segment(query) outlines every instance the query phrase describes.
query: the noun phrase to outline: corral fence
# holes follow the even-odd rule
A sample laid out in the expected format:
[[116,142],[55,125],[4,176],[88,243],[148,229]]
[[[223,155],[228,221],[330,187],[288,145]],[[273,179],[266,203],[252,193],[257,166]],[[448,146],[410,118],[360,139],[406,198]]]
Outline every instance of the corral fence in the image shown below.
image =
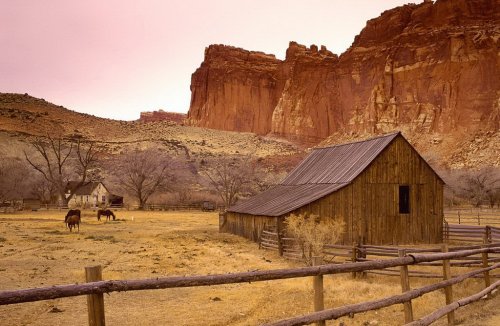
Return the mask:
[[[229,274],[177,277],[170,277],[136,280],[102,280],[102,270],[100,266],[86,268],[86,283],[7,291],[0,292],[0,305],[14,304],[67,297],[87,295],[89,325],[105,325],[104,293],[171,288],[208,286],[309,277],[313,277],[314,299],[314,313],[266,324],[277,326],[304,325],[314,323],[324,326],[324,321],[382,308],[397,304],[403,304],[405,325],[428,325],[447,314],[449,324],[455,323],[455,310],[461,307],[480,300],[491,295],[500,285],[500,281],[492,282],[490,272],[498,270],[500,263],[490,264],[490,255],[500,253],[500,244],[491,244],[483,247],[450,252],[447,244],[443,244],[440,253],[409,253],[399,249],[397,258],[341,264],[324,264],[315,258],[315,266],[299,268],[249,272]],[[323,293],[323,275],[355,273],[386,269],[387,268],[399,268],[402,292],[401,294],[366,302],[325,309]],[[411,290],[408,269],[409,265],[433,264],[439,265],[442,270],[442,281]],[[444,288],[446,305],[430,314],[416,319],[413,313],[412,300],[425,294]],[[452,285],[480,275],[484,280],[484,289],[465,298],[454,301]],[[472,257],[481,256],[481,261],[477,269],[455,276],[451,274],[451,261]]]
[[[144,210],[157,211],[189,211],[193,210],[210,211],[222,211],[225,207],[222,205],[218,205],[211,202],[209,203],[177,204],[148,204],[143,207]],[[40,204],[35,208],[19,206],[0,206],[0,212],[7,213],[13,213],[17,211],[25,210],[29,209],[34,211],[43,210],[51,210],[62,211],[70,209],[68,206],[63,206],[55,204]],[[140,205],[119,204],[105,206],[106,209],[121,210],[138,210]],[[104,207],[94,206],[88,206],[83,209],[94,210],[102,209]]]
[[491,226],[487,225],[483,226],[467,225],[457,225],[445,223],[443,227],[443,239],[448,242],[463,242],[467,243],[496,242],[500,242],[500,227]]
[[445,209],[444,214],[445,219],[448,223],[453,224],[485,225],[489,225],[500,226],[500,208],[470,207],[472,208],[459,208]]
[[[391,246],[369,245],[356,243],[351,245],[327,244],[323,246],[322,256],[324,261],[341,263],[348,262],[362,262],[399,257],[402,252],[406,254],[440,253],[441,248],[429,246],[425,248],[412,246]],[[445,223],[443,230],[443,240],[447,243],[466,244],[450,246],[448,250],[453,252],[468,249],[477,249],[485,247],[496,246],[500,241],[500,228],[488,226],[478,226],[450,225]],[[306,261],[307,252],[300,245],[295,238],[279,235],[275,228],[271,227],[262,231],[259,243],[259,248],[276,251],[284,258],[301,261]],[[476,255],[450,262],[452,267],[477,267],[482,265],[482,255]],[[442,277],[431,266],[441,266],[435,262],[420,265],[430,266],[429,270],[409,271],[409,277],[432,278]],[[368,272],[376,274],[398,276],[400,271],[393,269],[386,269]],[[500,255],[492,254],[488,259],[488,263],[500,263]]]
[[[176,205],[168,204],[149,204],[144,208],[147,210],[169,211],[188,210],[214,211],[220,211],[225,207],[214,203],[206,204],[208,203],[195,203],[193,204],[180,204]],[[138,206],[131,206],[133,208],[137,210]]]

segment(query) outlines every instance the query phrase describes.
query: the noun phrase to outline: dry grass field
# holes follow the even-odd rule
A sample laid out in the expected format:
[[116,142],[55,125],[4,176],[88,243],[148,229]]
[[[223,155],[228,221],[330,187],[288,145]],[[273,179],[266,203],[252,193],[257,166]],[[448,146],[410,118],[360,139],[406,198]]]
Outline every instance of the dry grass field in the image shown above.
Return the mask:
[[[63,222],[65,212],[51,211],[0,214],[0,290],[27,288],[84,282],[84,266],[103,265],[103,279],[137,279],[179,275],[200,275],[295,267],[300,264],[278,257],[276,253],[257,249],[259,245],[232,235],[218,233],[218,213],[186,212],[153,212],[117,211],[117,221],[96,221],[95,212],[85,210],[80,232],[69,233]],[[299,279],[204,287],[113,293],[104,296],[107,325],[257,325],[312,311],[312,279]],[[82,296],[0,307],[1,325],[87,325],[86,297]],[[334,307],[369,300],[400,293],[399,278],[370,275],[365,279],[352,280],[349,275],[325,276],[325,308]],[[328,322],[327,325],[403,325],[402,304],[384,309]],[[457,311],[457,320],[464,325],[498,325],[499,319],[494,315],[500,303],[498,297]],[[445,302],[443,292],[436,292],[414,301],[414,312],[417,317],[429,313]],[[472,280],[453,288],[456,299],[481,289],[483,285],[480,280]],[[433,281],[411,279],[411,287],[417,287]],[[446,318],[442,318],[436,325],[444,325]]]

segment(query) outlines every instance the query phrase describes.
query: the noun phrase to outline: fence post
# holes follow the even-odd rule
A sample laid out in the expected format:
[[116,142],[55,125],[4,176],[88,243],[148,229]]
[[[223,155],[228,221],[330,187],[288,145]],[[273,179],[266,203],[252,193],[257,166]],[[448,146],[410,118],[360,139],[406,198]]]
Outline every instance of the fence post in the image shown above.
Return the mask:
[[458,209],[458,223],[460,226],[461,222],[460,209],[459,211]]
[[[314,298],[314,311],[320,311],[324,310],[324,304],[323,281],[323,275],[313,276]],[[315,256],[313,257],[312,258],[313,266],[317,266],[322,265],[323,261],[321,256]],[[320,326],[324,326],[326,325],[324,320],[316,322],[316,325]]]
[[276,219],[276,224],[277,240],[279,256],[283,256],[283,245],[281,235],[281,230],[280,219],[278,216]]
[[[87,295],[87,304],[88,312],[89,326],[105,326],[105,317],[104,304],[103,293],[99,294],[95,294]],[[102,281],[102,268],[99,264],[98,266],[85,267],[85,272],[86,282]]]
[[[367,251],[366,247],[364,246],[365,242],[364,237],[363,238],[362,236],[361,241],[358,245],[357,255],[358,261],[360,257],[361,258],[364,259],[360,261],[366,261]],[[366,278],[367,277],[367,273],[366,271],[362,271],[360,274],[362,278]]]
[[[446,280],[450,279],[452,277],[451,272],[450,261],[446,259],[444,260],[443,261],[443,279]],[[445,291],[446,305],[448,305],[452,303],[453,302],[453,298],[452,285],[445,287]],[[449,325],[453,325],[455,324],[455,320],[454,311],[452,311],[447,314],[448,322]],[[447,252],[449,251],[448,246],[448,244],[443,244],[442,247],[442,253]]]
[[[404,266],[400,266],[400,274],[402,291],[403,293],[409,291],[410,291],[410,289],[408,267],[407,265],[402,265]],[[404,306],[405,324],[409,323],[413,321],[413,315],[412,304],[411,300],[403,303]],[[398,252],[398,256],[401,257],[405,257],[406,255],[406,250],[404,249],[399,249]]]
[[[482,255],[482,267],[485,268],[489,267],[488,254],[488,252],[483,252]],[[484,271],[484,276],[485,288],[489,287],[491,284],[489,271]],[[487,225],[484,240],[485,248],[487,247],[486,245],[490,243],[490,240],[489,236],[491,231],[489,227]]]
[[491,228],[488,224],[485,228],[485,234],[484,243],[487,244],[492,242],[491,229]]
[[[356,263],[357,261],[357,244],[353,242],[351,254],[351,259],[352,263]],[[356,271],[351,273],[353,279],[355,279],[357,275]]]
[[449,225],[447,221],[445,221],[444,224],[444,229],[443,234],[444,232],[443,241],[444,242],[448,243],[449,241]]
[[478,225],[480,225],[480,212],[478,211],[477,213]]

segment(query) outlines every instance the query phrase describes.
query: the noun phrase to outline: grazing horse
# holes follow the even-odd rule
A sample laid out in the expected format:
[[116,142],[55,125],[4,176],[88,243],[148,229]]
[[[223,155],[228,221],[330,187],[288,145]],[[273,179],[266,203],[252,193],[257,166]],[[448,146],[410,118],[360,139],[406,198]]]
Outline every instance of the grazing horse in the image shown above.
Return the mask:
[[78,209],[71,209],[73,210],[69,210],[65,217],[65,223],[67,223],[67,219],[71,216],[75,215],[79,217],[81,217],[81,211]]
[[66,222],[67,224],[68,229],[69,227],[70,232],[72,232],[72,228],[77,227],[78,227],[78,231],[79,233],[79,228],[80,220],[81,220],[80,216],[76,215],[73,215],[68,217]]
[[98,222],[99,220],[100,222],[102,214],[103,215],[106,216],[107,220],[111,220],[111,215],[115,221],[116,217],[112,211],[108,209],[106,210],[98,210],[97,215]]

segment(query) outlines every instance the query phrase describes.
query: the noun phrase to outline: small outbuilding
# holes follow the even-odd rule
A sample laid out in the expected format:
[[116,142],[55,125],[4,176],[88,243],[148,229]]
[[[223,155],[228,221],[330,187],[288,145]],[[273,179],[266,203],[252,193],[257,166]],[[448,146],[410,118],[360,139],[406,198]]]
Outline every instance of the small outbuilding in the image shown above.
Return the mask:
[[321,219],[330,218],[342,218],[345,223],[344,244],[359,242],[374,244],[438,243],[442,241],[443,215],[443,188],[444,182],[439,176],[404,137],[398,132],[362,141],[315,149],[278,185],[254,197],[230,207],[220,226],[222,231],[239,235],[257,242],[263,230],[269,228],[283,229],[286,218],[291,214],[317,214]]

